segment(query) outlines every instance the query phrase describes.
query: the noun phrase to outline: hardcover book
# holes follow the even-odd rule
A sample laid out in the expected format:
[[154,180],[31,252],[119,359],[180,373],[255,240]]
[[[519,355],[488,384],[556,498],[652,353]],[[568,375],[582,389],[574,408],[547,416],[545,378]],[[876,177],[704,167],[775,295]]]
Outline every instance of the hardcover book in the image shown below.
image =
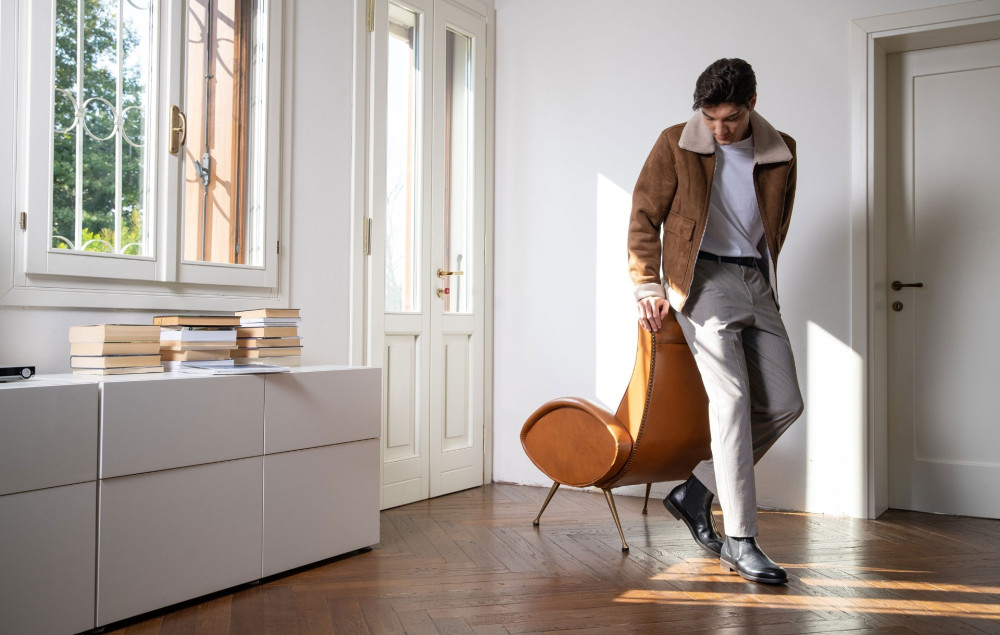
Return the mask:
[[158,341],[136,342],[116,342],[95,341],[91,342],[72,342],[70,346],[70,354],[74,356],[132,355],[150,355],[158,353],[160,345]]
[[301,346],[301,338],[297,337],[269,337],[267,338],[243,338],[237,339],[237,343],[240,348],[260,348],[283,347],[297,347]]
[[297,336],[297,327],[293,326],[269,326],[265,327],[241,327],[236,329],[236,338],[242,338],[267,337],[293,337]]
[[191,362],[195,361],[200,362],[216,360],[231,360],[229,353],[230,348],[200,349],[191,349],[187,348],[182,350],[164,349],[160,349],[160,353],[162,361],[181,362]]
[[237,337],[235,328],[202,328],[180,327],[163,327],[160,333],[160,342],[227,342],[235,345]]
[[72,326],[69,330],[69,339],[70,343],[87,342],[139,342],[160,341],[160,330],[158,326],[126,324],[97,324],[91,325]]
[[262,309],[257,309],[241,311],[235,313],[242,318],[296,318],[300,317],[300,310],[292,308],[266,308]]
[[259,358],[283,356],[301,356],[301,347],[274,347],[272,348],[238,348],[231,351],[232,358]]
[[165,316],[154,316],[153,323],[160,326],[239,326],[240,322],[239,316],[192,315],[169,315]]
[[301,318],[297,317],[265,317],[255,318],[241,317],[240,326],[245,327],[289,326],[296,326],[301,323]]
[[152,373],[160,373],[164,372],[164,368],[160,365],[155,366],[137,367],[107,368],[73,368],[73,374],[98,375],[114,375],[129,374]]
[[154,355],[126,355],[104,356],[71,356],[71,367],[75,369],[102,369],[132,367],[147,367],[158,366],[160,363],[160,354]]

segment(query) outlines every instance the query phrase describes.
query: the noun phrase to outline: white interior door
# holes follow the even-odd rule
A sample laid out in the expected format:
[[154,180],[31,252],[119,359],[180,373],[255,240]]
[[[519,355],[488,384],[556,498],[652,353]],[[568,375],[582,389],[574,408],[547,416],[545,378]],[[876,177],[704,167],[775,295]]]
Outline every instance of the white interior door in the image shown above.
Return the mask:
[[1000,294],[996,293],[1000,270],[996,246],[1000,231],[1000,71],[1000,40],[892,54],[887,57],[887,178],[888,282],[924,285],[886,289],[889,312],[889,507],[922,511],[1000,518],[1000,499],[996,492],[1000,477],[1000,420],[994,400],[997,390],[996,360],[1000,358],[1000,343],[992,324],[1000,313]]
[[382,505],[383,509],[483,484],[484,369],[485,191],[485,18],[442,0],[381,0],[375,3],[375,30],[372,35],[371,214],[372,256],[370,266],[370,361],[383,367]]
[[430,259],[436,283],[432,285],[431,311],[430,438],[430,496],[436,496],[483,484],[484,370],[484,328],[485,220],[485,23],[482,18],[441,0],[435,3],[434,62],[434,110],[433,205]]

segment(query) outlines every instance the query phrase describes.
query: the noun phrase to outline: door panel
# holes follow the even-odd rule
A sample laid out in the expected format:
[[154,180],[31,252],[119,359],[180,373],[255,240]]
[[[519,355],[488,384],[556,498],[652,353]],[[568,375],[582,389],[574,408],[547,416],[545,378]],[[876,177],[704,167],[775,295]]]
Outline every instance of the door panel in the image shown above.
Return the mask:
[[435,423],[431,435],[430,495],[435,496],[483,484],[483,393],[484,389],[483,356],[484,304],[481,269],[484,260],[485,107],[485,24],[483,19],[446,2],[435,3],[435,70],[434,90],[435,198],[431,249],[437,259],[439,288],[443,288],[442,299],[432,306],[431,395],[431,421]]
[[889,170],[888,179],[889,281],[924,284],[917,288],[888,289],[888,303],[902,303],[889,313],[889,376],[890,507],[923,511],[1000,518],[1000,501],[993,490],[1000,479],[1000,432],[993,404],[996,383],[994,361],[1000,354],[1000,344],[987,324],[1000,312],[1000,294],[994,293],[1000,265],[996,259],[995,242],[1000,233],[1000,180],[996,179],[1000,156],[1000,121],[996,116],[996,104],[1000,102],[1000,40],[889,55],[887,62],[889,97]]
[[470,386],[470,349],[468,337],[448,336],[445,346],[445,420],[443,444],[442,450],[446,451],[469,446],[472,441],[469,422],[470,406],[469,400]]
[[386,337],[387,358],[385,364],[387,405],[386,410],[386,422],[385,460],[392,461],[414,457],[419,455],[416,441],[418,436],[417,423],[416,395],[417,385],[416,361],[419,355],[416,336],[395,335]]

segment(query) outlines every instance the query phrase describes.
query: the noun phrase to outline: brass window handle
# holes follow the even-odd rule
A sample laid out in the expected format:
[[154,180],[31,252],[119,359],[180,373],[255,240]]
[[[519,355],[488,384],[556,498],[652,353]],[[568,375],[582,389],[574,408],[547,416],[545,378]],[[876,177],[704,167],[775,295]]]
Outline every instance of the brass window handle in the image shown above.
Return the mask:
[[170,128],[169,151],[171,155],[177,155],[181,146],[185,145],[186,137],[186,116],[177,105],[172,105],[170,113]]
[[443,278],[447,276],[457,276],[464,275],[464,271],[446,271],[439,268],[437,271],[437,278]]

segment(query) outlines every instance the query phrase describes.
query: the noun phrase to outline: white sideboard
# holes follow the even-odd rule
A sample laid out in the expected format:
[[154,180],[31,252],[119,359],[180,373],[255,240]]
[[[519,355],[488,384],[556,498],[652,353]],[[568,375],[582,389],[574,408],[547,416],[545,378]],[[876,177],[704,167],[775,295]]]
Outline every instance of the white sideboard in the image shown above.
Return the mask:
[[98,415],[99,393],[97,384],[72,384],[39,378],[13,384],[0,382],[0,633],[74,633],[95,626],[97,499],[97,477],[99,426]]
[[378,369],[319,366],[296,368],[291,373],[227,376],[196,376],[177,373],[90,378],[50,375],[0,387],[0,632],[75,633],[362,548],[379,541],[379,452],[381,375]]

